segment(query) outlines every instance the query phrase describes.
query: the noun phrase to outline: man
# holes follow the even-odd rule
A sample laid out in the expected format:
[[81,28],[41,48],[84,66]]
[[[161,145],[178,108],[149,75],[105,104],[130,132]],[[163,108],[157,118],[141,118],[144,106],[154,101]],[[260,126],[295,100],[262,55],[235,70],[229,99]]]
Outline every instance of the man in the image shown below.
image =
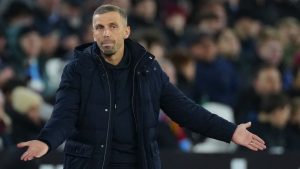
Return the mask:
[[259,66],[254,74],[252,86],[246,89],[240,93],[238,99],[237,98],[237,103],[234,109],[235,111],[235,119],[237,123],[242,123],[246,121],[257,121],[258,117],[258,113],[262,103],[262,98],[263,98],[271,94],[277,94],[281,92],[282,92],[282,84],[280,71],[274,66],[270,65],[266,64],[268,65],[263,65]]
[[246,128],[250,127],[250,123],[237,126],[205,110],[186,97],[169,82],[168,78],[154,59],[143,47],[129,39],[130,29],[127,25],[127,17],[125,12],[118,7],[110,5],[103,5],[96,9],[93,16],[93,34],[95,42],[80,46],[75,49],[74,59],[65,67],[62,77],[60,86],[57,92],[55,108],[51,118],[47,123],[37,140],[20,143],[18,147],[28,147],[26,152],[20,158],[25,161],[40,157],[57,147],[66,139],[64,169],[81,169],[85,168],[92,169],[122,168],[133,169],[160,169],[160,163],[158,146],[156,140],[156,129],[158,122],[158,115],[160,107],[174,120],[182,126],[211,137],[228,142],[232,141],[255,151],[265,149],[264,142],[257,136],[249,132]]

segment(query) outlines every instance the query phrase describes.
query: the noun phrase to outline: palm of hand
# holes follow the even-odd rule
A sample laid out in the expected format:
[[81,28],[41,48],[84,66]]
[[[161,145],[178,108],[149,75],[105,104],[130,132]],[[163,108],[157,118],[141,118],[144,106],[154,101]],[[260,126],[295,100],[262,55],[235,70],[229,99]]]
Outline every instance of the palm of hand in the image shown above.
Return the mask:
[[250,122],[247,123],[238,125],[238,126],[235,131],[232,138],[232,141],[237,144],[240,145],[244,146],[254,151],[263,150],[266,148],[265,143],[261,138],[254,134],[248,131],[247,128],[248,128],[252,125],[251,124]]

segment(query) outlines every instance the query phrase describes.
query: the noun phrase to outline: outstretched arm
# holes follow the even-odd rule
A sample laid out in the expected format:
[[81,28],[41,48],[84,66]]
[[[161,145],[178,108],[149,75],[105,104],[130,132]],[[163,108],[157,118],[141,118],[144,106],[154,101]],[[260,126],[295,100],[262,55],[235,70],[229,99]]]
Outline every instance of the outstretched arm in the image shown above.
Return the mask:
[[251,123],[241,124],[237,126],[234,124],[216,115],[211,113],[188,98],[173,85],[169,81],[167,76],[162,70],[162,77],[163,85],[161,99],[160,101],[161,107],[167,115],[181,126],[185,127],[195,132],[201,133],[202,135],[223,141],[228,142],[232,141],[237,144],[244,146],[250,149],[255,151],[262,150],[266,148],[264,141],[260,138],[254,134],[248,131],[247,128],[251,126]]
[[254,151],[262,150],[266,149],[266,147],[265,143],[261,138],[254,134],[248,131],[247,128],[249,128],[251,126],[251,122],[247,122],[249,123],[245,123],[238,125],[238,126],[235,131],[233,135],[232,140],[233,142],[239,145],[244,146]]
[[25,142],[23,142],[17,145],[20,148],[27,148],[26,152],[22,155],[21,159],[25,161],[30,160],[34,158],[38,158],[44,155],[49,151],[57,148],[64,140],[70,136],[75,129],[75,124],[77,120],[77,115],[79,111],[80,103],[80,78],[78,74],[75,70],[75,65],[74,61],[68,64],[64,69],[61,80],[59,88],[56,94],[56,101],[53,112],[51,118],[47,122],[45,126],[36,140],[32,140]]

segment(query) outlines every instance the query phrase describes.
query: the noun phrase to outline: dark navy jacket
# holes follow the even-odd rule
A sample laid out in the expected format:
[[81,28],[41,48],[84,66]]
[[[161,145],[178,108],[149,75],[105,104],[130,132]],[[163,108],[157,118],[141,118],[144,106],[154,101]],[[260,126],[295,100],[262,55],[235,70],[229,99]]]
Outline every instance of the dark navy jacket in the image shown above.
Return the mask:
[[[113,107],[111,97],[111,87],[108,81],[108,75],[103,63],[98,55],[93,55],[92,49],[93,43],[78,46],[75,50],[74,58],[64,69],[60,85],[56,95],[56,102],[52,116],[41,132],[39,139],[47,143],[52,150],[56,148],[66,139],[64,169],[106,169],[109,158],[112,134],[111,129],[111,111]],[[146,51],[143,47],[127,38],[125,43],[131,53],[133,64],[132,106],[135,123],[135,129],[137,133],[138,153],[139,169],[160,169],[160,162],[158,146],[156,141],[158,118],[160,107],[170,117],[180,125],[207,136],[221,140],[226,142],[230,142],[236,126],[233,124],[207,111],[193,102],[185,96],[175,87],[170,83],[168,78],[152,55]]]

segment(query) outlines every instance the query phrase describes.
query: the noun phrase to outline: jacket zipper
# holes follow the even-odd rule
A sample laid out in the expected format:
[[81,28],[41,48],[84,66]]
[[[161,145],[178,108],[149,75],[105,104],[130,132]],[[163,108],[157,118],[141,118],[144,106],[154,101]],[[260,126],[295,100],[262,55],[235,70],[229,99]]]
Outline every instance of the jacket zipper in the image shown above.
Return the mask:
[[111,90],[109,81],[109,77],[106,69],[101,59],[99,58],[102,56],[97,56],[102,64],[103,67],[106,75],[108,85],[109,93],[109,111],[108,124],[106,136],[105,147],[104,156],[102,166],[101,168],[104,169],[104,165],[106,160],[107,149],[108,137],[110,128],[111,112],[112,101],[111,98]]
[[134,83],[135,85],[134,80],[135,82],[136,69],[139,64],[146,54],[147,53],[145,50],[145,53],[143,55],[138,61],[134,67],[133,77],[133,81],[132,86],[133,87],[132,94],[132,104],[131,102],[132,106],[132,110],[135,123],[135,127],[137,133],[138,131],[137,120],[134,107],[134,98],[135,92],[134,88],[135,90]]
[[[105,71],[106,76],[107,80],[108,83],[110,103],[109,104],[109,112],[108,127],[106,135],[105,149],[103,161],[102,166],[101,168],[104,169],[104,165],[106,160],[107,149],[108,137],[110,128],[111,112],[111,106],[112,102],[111,97],[111,90],[109,81],[109,77],[106,69],[101,59],[99,57],[101,56],[97,56],[99,59]],[[137,64],[134,66],[133,81],[133,86],[132,103],[132,110],[135,123],[135,127],[137,133],[138,130],[136,129],[138,128],[137,123],[137,119],[134,110],[134,81],[136,73],[136,69],[137,67],[144,57],[146,55],[147,51],[146,50],[142,57],[138,60]]]

